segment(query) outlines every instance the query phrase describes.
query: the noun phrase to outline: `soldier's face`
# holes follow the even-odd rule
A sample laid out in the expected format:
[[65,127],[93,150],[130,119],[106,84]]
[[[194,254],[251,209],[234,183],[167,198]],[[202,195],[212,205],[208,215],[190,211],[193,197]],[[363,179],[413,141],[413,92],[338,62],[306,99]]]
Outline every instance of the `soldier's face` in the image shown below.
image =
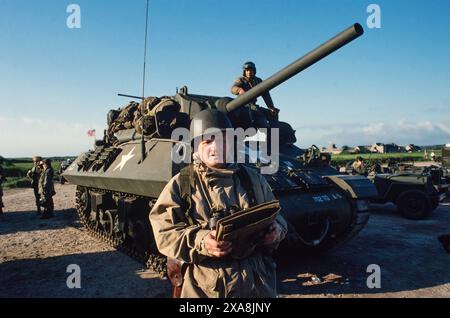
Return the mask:
[[207,166],[213,168],[219,169],[225,167],[227,147],[226,138],[220,138],[223,140],[217,140],[213,135],[211,138],[201,141],[198,147],[198,153],[203,163]]
[[245,70],[245,77],[250,78],[254,77],[255,75],[255,70],[250,68],[246,69]]

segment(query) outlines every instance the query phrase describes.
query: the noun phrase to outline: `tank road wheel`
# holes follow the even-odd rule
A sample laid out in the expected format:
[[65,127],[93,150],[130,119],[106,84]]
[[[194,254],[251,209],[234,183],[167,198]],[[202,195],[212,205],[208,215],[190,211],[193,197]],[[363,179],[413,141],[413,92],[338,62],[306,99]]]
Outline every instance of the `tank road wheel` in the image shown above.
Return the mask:
[[104,218],[103,229],[105,233],[106,233],[108,237],[112,238],[114,233],[113,228],[114,230],[114,218],[111,212],[112,211],[107,210],[104,214]]
[[[301,230],[296,228],[292,223],[286,220],[288,229],[287,236],[281,243],[275,254],[278,261],[282,262],[287,261],[287,262],[298,257],[304,257],[304,255],[319,255],[333,246],[334,239],[330,237],[330,222],[329,217],[319,223],[313,232],[306,235],[300,235]],[[293,251],[297,251],[294,254]]]
[[315,247],[321,245],[326,237],[329,231],[330,227],[330,222],[329,218],[327,218],[321,222],[316,226],[316,230],[313,236],[307,237],[303,236],[298,231],[298,237],[303,244],[310,247]]
[[411,190],[403,193],[399,196],[396,202],[398,209],[402,216],[409,219],[422,219],[428,216],[432,211],[431,207],[431,203],[429,197],[424,192],[417,190]]
[[99,220],[97,220],[97,215],[95,212],[91,211],[89,214],[88,219],[88,224],[91,229],[97,232],[99,232],[102,228],[102,226]]
[[113,229],[113,238],[117,246],[121,246],[124,244],[126,235],[120,230],[119,221],[119,216],[116,214],[114,218]]

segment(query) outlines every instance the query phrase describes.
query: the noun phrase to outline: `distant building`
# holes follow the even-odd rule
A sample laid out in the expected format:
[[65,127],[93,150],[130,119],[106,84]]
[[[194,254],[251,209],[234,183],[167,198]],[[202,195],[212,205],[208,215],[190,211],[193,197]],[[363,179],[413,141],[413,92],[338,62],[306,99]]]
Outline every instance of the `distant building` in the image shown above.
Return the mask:
[[421,151],[421,147],[418,146],[413,144],[409,144],[405,146],[405,151],[410,153],[413,152]]
[[394,143],[386,144],[380,143],[376,143],[372,145],[369,150],[373,153],[388,153],[405,152],[405,148],[397,145]]
[[370,147],[366,146],[357,146],[349,150],[349,153],[357,154],[368,153]]
[[333,154],[339,154],[344,150],[341,148],[337,148],[335,144],[331,144],[330,146],[326,147],[322,147],[321,152]]
[[376,143],[372,145],[369,150],[372,153],[384,153],[384,144],[382,143]]

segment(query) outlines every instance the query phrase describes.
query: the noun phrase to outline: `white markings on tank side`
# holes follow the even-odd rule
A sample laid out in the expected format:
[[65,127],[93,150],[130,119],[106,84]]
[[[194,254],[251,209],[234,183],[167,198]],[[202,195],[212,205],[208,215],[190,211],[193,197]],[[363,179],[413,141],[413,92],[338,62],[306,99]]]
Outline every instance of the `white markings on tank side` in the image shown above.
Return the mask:
[[330,197],[327,195],[323,195],[321,196],[314,196],[311,198],[315,201],[314,202],[318,203],[322,203],[326,202],[331,201]]
[[331,194],[331,195],[333,199],[338,200],[343,198],[342,195],[341,195],[337,193],[333,193],[335,194]]
[[333,200],[337,200],[342,199],[342,196],[340,194],[334,193],[330,195],[332,196],[330,197],[329,195],[313,196],[312,198],[315,203],[322,203],[327,202]]
[[136,147],[133,147],[133,148],[128,154],[124,155],[122,155],[120,163],[112,170],[114,171],[118,169],[121,171],[123,167],[124,167],[128,160],[129,160],[135,156],[133,153]]

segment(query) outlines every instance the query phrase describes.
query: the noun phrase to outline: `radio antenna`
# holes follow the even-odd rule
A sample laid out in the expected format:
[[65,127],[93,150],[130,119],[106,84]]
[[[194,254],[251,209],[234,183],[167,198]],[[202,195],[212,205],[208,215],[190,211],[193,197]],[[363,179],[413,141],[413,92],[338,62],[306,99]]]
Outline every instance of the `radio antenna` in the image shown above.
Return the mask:
[[[149,0],[146,0],[146,11],[145,28],[144,49],[143,71],[142,90],[142,110],[144,109],[145,95],[145,90],[146,68],[146,64],[147,42],[148,26],[149,4]],[[145,155],[146,151],[145,146],[144,133],[143,120],[141,120],[141,161],[142,163],[145,159]]]

